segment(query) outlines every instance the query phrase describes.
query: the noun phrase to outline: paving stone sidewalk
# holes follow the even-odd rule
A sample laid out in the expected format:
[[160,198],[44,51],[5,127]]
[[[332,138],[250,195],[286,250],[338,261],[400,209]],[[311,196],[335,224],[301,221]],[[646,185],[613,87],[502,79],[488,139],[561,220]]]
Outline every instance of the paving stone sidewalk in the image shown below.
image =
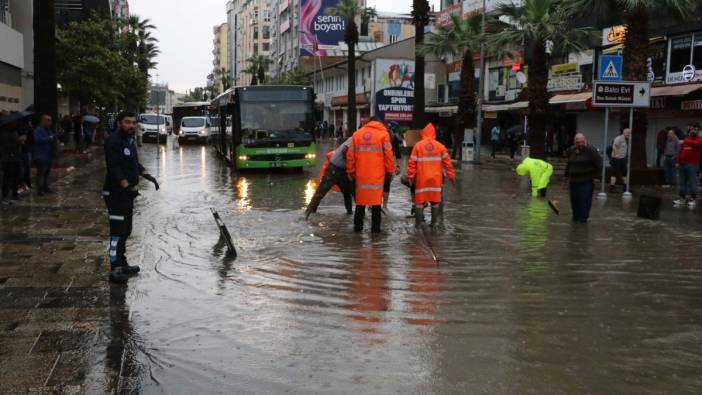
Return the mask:
[[[109,265],[106,259],[108,225],[104,205],[100,194],[104,173],[103,160],[100,147],[94,147],[88,155],[66,156],[52,178],[55,193],[47,196],[25,196],[15,205],[0,207],[0,361],[0,394],[31,393],[83,393],[115,388],[119,375],[118,367],[95,368],[102,365],[111,343],[111,297],[124,297],[124,290],[111,290],[106,278]],[[123,309],[123,304],[116,303],[112,309]]]

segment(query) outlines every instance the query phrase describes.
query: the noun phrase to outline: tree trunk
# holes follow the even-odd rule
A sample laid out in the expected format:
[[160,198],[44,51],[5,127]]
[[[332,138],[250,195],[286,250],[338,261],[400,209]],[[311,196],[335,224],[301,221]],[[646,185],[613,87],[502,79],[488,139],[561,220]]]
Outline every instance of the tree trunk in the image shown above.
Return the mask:
[[425,95],[424,84],[425,66],[424,57],[419,51],[419,49],[424,42],[424,24],[421,22],[415,22],[415,64],[414,87],[414,97],[413,118],[412,125],[413,129],[421,129],[426,126],[425,119]]
[[[647,81],[648,36],[648,16],[645,7],[641,6],[630,11],[626,16],[627,25],[626,40],[624,44],[623,69],[624,80],[631,81]],[[631,169],[643,169],[647,168],[646,151],[646,145],[648,124],[647,109],[635,109],[634,114],[634,123],[632,131],[633,144],[631,148]],[[621,124],[628,127],[629,111],[623,111]]]
[[[348,85],[347,90],[348,100],[347,123],[347,129],[344,137],[349,137],[356,131],[356,78],[355,55],[355,41],[351,41],[346,44],[348,44]],[[355,23],[353,27],[355,30]]]
[[453,151],[452,155],[454,159],[460,159],[460,155],[464,134],[464,129],[474,127],[476,118],[475,69],[473,59],[473,54],[467,51],[463,56],[460,77],[459,99],[453,134]]
[[57,118],[57,86],[56,63],[56,37],[55,14],[55,0],[33,0],[34,14],[33,20],[34,26],[34,46],[35,111],[37,115],[48,114],[52,116],[56,126]]
[[540,159],[545,159],[546,123],[549,101],[549,96],[547,88],[548,74],[548,61],[544,43],[533,43],[531,49],[531,57],[528,61],[528,84],[529,104],[528,127],[528,143],[530,146],[530,157]]

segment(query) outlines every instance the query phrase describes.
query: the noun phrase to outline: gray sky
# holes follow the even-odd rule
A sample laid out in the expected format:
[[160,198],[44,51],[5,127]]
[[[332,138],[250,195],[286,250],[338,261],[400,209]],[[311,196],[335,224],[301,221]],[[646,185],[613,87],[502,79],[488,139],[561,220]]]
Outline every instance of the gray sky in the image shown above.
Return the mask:
[[[155,35],[159,40],[161,54],[157,60],[159,64],[157,68],[152,74],[158,73],[158,82],[168,82],[171,88],[180,93],[205,84],[207,75],[212,71],[213,27],[226,21],[226,0],[130,0],[130,12],[150,20],[157,28]],[[368,0],[368,4],[375,7],[380,11],[409,12],[412,0]],[[437,11],[439,7],[439,0],[430,0],[430,4],[435,4]]]

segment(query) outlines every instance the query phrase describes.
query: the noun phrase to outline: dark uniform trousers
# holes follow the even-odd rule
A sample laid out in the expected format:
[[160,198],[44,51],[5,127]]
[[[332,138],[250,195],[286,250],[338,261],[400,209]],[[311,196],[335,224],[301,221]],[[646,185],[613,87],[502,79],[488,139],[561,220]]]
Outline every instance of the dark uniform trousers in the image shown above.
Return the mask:
[[107,207],[109,216],[110,234],[109,259],[111,267],[122,266],[126,264],[125,254],[126,248],[126,242],[132,231],[132,222],[134,202],[134,198],[129,191],[122,189],[121,190],[105,191],[103,193]]
[[352,200],[354,188],[345,170],[330,163],[321,182],[309,204],[309,212],[316,212],[321,201],[333,186],[338,185],[344,197],[344,203],[348,213],[352,213],[353,202]]

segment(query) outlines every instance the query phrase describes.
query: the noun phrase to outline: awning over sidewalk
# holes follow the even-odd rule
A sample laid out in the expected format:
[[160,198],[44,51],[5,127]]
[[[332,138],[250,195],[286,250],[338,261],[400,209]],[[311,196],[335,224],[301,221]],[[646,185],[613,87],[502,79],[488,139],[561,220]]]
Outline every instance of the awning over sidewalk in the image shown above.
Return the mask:
[[528,101],[522,101],[518,102],[506,104],[484,105],[481,107],[483,111],[491,112],[506,111],[512,110],[523,109],[528,107]]
[[684,84],[680,85],[673,85],[657,87],[653,87],[651,90],[651,96],[655,97],[662,96],[684,96],[697,90],[702,89],[702,84]]
[[582,93],[568,94],[564,94],[556,95],[551,98],[549,102],[552,105],[572,103],[582,103],[592,98],[592,92],[580,92]]

